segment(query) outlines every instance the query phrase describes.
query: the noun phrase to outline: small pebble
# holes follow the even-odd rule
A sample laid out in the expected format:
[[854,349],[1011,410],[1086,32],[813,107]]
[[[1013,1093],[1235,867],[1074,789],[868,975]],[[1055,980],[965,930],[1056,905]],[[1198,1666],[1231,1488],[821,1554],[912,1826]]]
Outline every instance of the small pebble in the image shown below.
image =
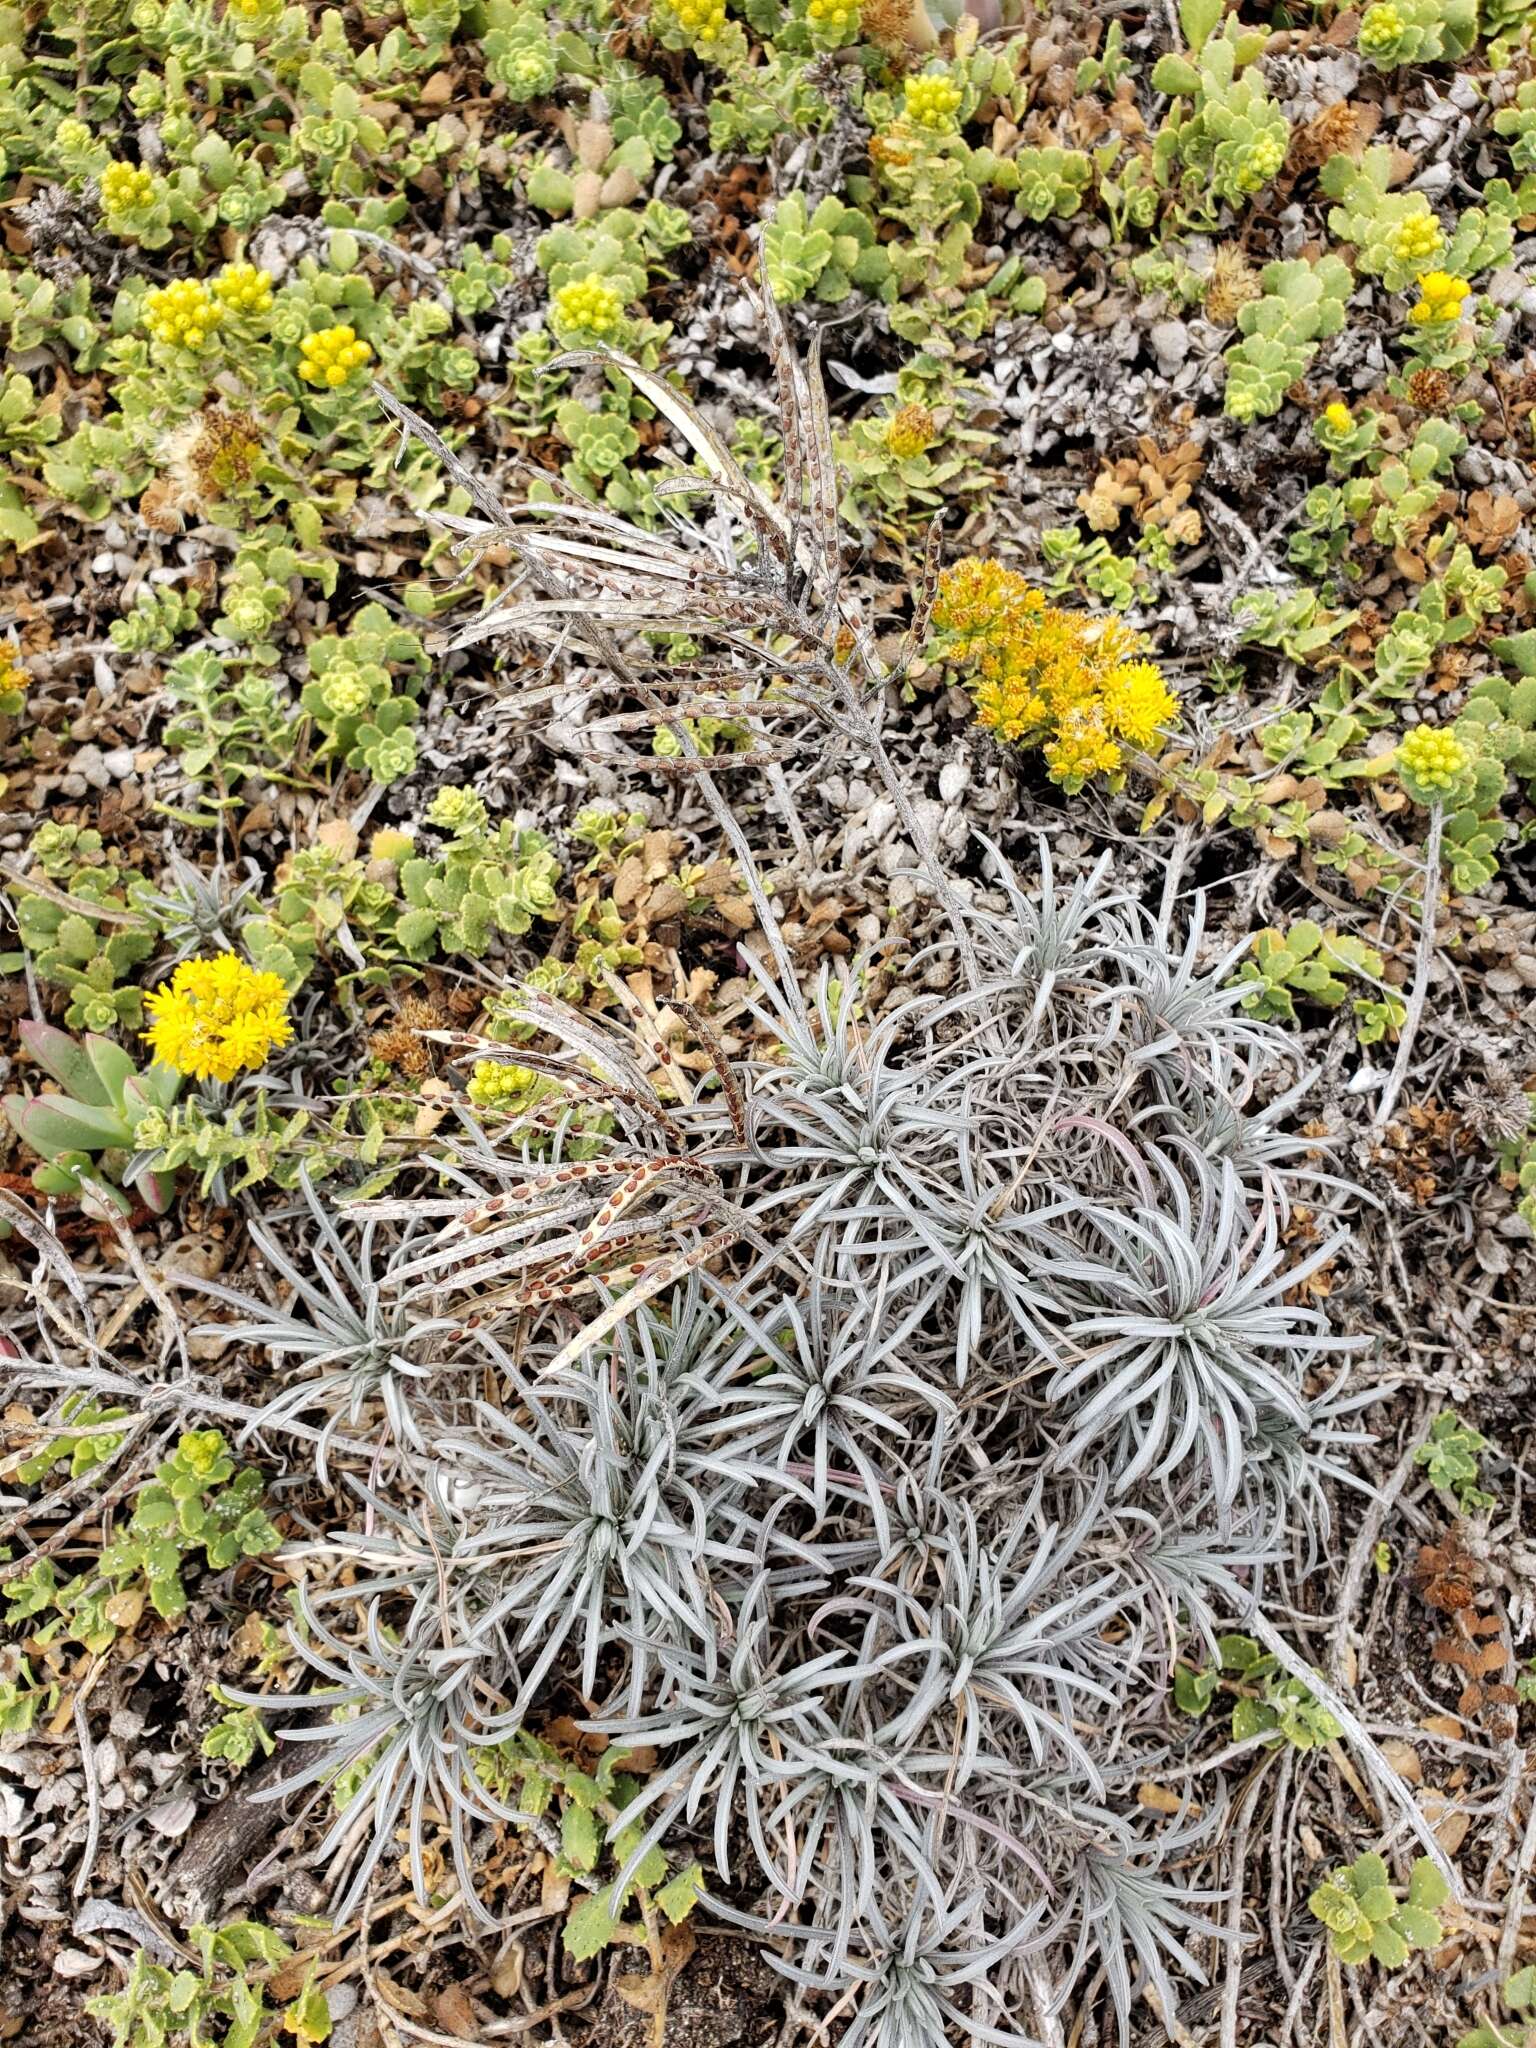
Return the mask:
[[939,790],[944,803],[949,804],[957,803],[971,783],[970,763],[964,758],[948,762],[941,768],[939,778]]
[[1150,328],[1148,337],[1157,356],[1160,373],[1166,377],[1175,374],[1189,356],[1191,338],[1187,324],[1180,320],[1170,319],[1157,322]]
[[91,788],[99,790],[105,789],[112,779],[99,748],[93,745],[87,745],[78,749],[72,758],[71,767],[73,774],[81,776]]
[[145,1814],[146,1823],[160,1835],[174,1839],[186,1833],[197,1815],[197,1802],[187,1794],[158,1803]]
[[104,1957],[74,1948],[61,1948],[54,1957],[53,1966],[54,1973],[67,1980],[81,1978],[94,1974],[103,1967]]

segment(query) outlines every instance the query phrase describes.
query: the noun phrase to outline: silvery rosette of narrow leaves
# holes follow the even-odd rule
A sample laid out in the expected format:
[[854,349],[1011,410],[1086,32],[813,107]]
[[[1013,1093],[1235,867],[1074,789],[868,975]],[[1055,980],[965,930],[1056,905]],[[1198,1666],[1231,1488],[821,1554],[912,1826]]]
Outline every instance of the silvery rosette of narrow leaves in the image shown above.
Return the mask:
[[202,1282],[273,1369],[264,1429],[302,1422],[321,1459],[373,1437],[351,1522],[290,1553],[305,1582],[293,1692],[244,1696],[278,1717],[294,1758],[271,1796],[347,1776],[354,1789],[321,1843],[345,1917],[403,1838],[418,1892],[443,1842],[474,1912],[489,1834],[519,1817],[493,1759],[519,1730],[559,1711],[657,1763],[623,1813],[613,1910],[651,1847],[700,1856],[710,1911],[768,1936],[793,1980],[843,2003],[857,2041],[1055,2038],[1073,1992],[1101,1971],[1125,2033],[1141,1992],[1172,2015],[1219,1897],[1191,1876],[1223,1825],[1219,1780],[1171,1816],[1148,1811],[1136,1788],[1175,1760],[1166,1709],[1175,1654],[1246,1625],[1329,1538],[1327,1490],[1350,1443],[1349,1340],[1299,1296],[1338,1246],[1326,1229],[1290,1250],[1293,1202],[1324,1206],[1337,1186],[1274,1098],[1284,1039],[1244,1011],[1235,955],[1206,959],[1199,905],[1182,917],[1175,875],[1156,910],[1113,890],[1104,864],[1064,887],[1044,846],[1020,871],[984,845],[985,886],[962,895],[900,805],[940,910],[940,971],[875,1007],[860,964],[800,989],[741,833],[685,727],[696,701],[660,693],[643,642],[666,598],[672,628],[698,634],[735,711],[766,736],[783,705],[863,743],[899,789],[879,741],[875,656],[843,594],[812,381],[777,350],[803,461],[780,509],[760,498],[674,392],[659,386],[712,469],[715,501],[699,525],[643,536],[596,512],[511,527],[530,588],[481,624],[593,650],[632,701],[653,702],[735,848],[769,942],[754,969],[755,1055],[734,1064],[685,1005],[704,1078],[633,1024],[527,997],[518,1047],[460,1044],[458,1057],[509,1057],[553,1083],[513,1144],[467,1118],[415,1192],[354,1203],[310,1192],[298,1217],[258,1227],[275,1301]]
[[799,1930],[795,1971],[875,1995],[909,1942],[982,1941],[997,1997],[1033,1946],[1062,1950],[1060,1991],[1102,1959],[1122,2006],[1138,1973],[1163,1989],[1207,1903],[1164,1871],[1172,1846],[1216,1827],[1215,1801],[1173,1831],[1148,1829],[1134,1790],[1163,1752],[1161,1709],[1174,1647],[1241,1618],[1300,1520],[1316,1532],[1337,1429],[1308,1384],[1336,1381],[1346,1342],[1288,1297],[1333,1247],[1294,1260],[1280,1242],[1288,1197],[1311,1173],[1249,1096],[1277,1044],[1159,922],[1090,881],[1064,894],[1046,864],[973,922],[981,985],[862,1013],[859,976],[824,978],[809,1001],[765,970],[758,1006],[775,1053],[687,1103],[661,1101],[621,1032],[541,999],[527,1013],[563,1051],[520,1055],[610,1104],[615,1126],[601,1154],[568,1165],[466,1136],[449,1175],[458,1191],[315,1214],[302,1267],[266,1228],[261,1242],[290,1306],[247,1304],[236,1328],[279,1370],[268,1421],[304,1414],[345,1432],[378,1403],[402,1474],[431,1461],[412,1505],[381,1475],[368,1490],[368,1532],[337,1531],[314,1560],[350,1562],[345,1589],[313,1594],[300,1643],[316,1682],[293,1694],[294,1785],[365,1768],[326,1848],[352,1847],[339,1910],[349,1913],[403,1823],[420,1873],[429,1812],[447,1824],[467,1899],[475,1895],[476,1829],[513,1818],[476,1762],[558,1693],[578,1695],[593,1729],[660,1756],[638,1802],[649,1840],[701,1836],[722,1910]]

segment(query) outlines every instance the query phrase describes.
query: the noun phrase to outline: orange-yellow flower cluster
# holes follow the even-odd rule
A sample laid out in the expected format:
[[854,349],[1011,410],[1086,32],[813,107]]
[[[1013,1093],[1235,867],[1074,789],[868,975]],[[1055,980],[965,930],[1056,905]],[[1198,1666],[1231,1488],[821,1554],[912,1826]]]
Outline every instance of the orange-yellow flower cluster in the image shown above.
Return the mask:
[[1017,745],[1041,747],[1051,778],[1073,793],[1100,772],[1116,786],[1123,780],[1126,749],[1153,750],[1178,707],[1158,667],[1144,658],[1148,642],[1117,618],[1068,613],[1052,606],[1024,577],[995,561],[972,557],[957,563],[942,575],[932,620],[938,637],[935,651],[959,669],[976,704],[978,721]]

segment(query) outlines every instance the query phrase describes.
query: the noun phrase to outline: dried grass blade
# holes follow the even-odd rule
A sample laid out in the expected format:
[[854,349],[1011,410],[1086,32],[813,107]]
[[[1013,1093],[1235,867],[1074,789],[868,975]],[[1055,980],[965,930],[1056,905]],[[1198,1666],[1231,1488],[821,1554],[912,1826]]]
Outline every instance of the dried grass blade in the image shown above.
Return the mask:
[[454,481],[466,491],[492,522],[505,527],[509,520],[508,511],[491,487],[455,453],[438,433],[422,417],[396,397],[380,381],[374,380],[371,387],[382,408],[402,428],[402,446],[407,436],[414,436],[434,454]]
[[725,443],[689,400],[663,379],[616,350],[571,351],[550,360],[550,370],[592,365],[619,369],[664,416],[715,477],[743,496],[756,499],[770,523],[783,527],[785,522],[777,507],[752,484]]

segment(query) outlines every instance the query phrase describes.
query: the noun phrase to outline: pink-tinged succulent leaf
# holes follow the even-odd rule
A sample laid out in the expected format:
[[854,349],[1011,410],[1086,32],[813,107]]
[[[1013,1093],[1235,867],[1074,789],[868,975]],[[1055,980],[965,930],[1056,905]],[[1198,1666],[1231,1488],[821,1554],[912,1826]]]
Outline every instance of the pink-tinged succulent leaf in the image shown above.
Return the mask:
[[154,1214],[163,1214],[170,1206],[174,1193],[174,1175],[156,1172],[147,1167],[140,1169],[126,1184],[134,1189],[145,1206]]
[[77,1151],[94,1152],[130,1142],[130,1134],[120,1114],[114,1110],[62,1097],[35,1097],[29,1102],[15,1126],[23,1141],[48,1160],[61,1152]]
[[127,1120],[132,1124],[149,1109],[166,1111],[172,1106],[180,1090],[184,1077],[174,1069],[156,1063],[134,1076],[123,1085],[122,1101]]
[[85,1043],[92,1066],[107,1094],[107,1101],[113,1104],[120,1102],[123,1085],[136,1074],[135,1063],[130,1054],[114,1041],[98,1034],[86,1034]]
[[109,1107],[113,1098],[100,1076],[85,1045],[67,1033],[52,1026],[29,1020],[18,1025],[18,1034],[28,1053],[67,1094],[83,1104],[98,1107]]

